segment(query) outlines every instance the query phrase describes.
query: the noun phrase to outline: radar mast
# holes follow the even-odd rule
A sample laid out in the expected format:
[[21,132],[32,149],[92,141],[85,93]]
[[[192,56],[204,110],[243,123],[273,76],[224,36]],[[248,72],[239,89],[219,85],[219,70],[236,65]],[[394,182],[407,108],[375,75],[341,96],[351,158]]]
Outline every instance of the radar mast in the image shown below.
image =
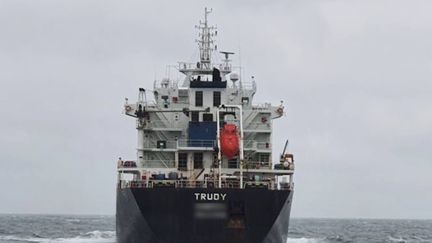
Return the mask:
[[216,27],[212,26],[208,26],[208,16],[212,11],[212,9],[209,10],[205,7],[204,22],[200,22],[198,26],[195,27],[200,30],[199,36],[200,38],[196,40],[198,42],[200,53],[200,60],[201,68],[204,69],[211,69],[211,57],[212,51],[216,49],[216,46],[213,45],[214,43],[213,37],[217,35]]

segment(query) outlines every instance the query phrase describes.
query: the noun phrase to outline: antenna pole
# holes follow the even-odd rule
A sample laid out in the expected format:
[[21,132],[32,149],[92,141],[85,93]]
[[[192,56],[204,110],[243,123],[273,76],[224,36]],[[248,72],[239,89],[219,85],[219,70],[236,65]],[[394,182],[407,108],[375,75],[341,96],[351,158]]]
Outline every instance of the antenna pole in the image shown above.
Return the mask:
[[213,45],[214,43],[212,37],[215,36],[215,32],[213,32],[217,29],[213,26],[208,26],[208,16],[212,11],[212,9],[209,10],[205,7],[204,22],[200,22],[198,26],[196,26],[197,28],[201,30],[201,32],[199,35],[200,39],[196,40],[198,42],[200,51],[200,63],[202,68],[205,69],[210,69],[211,67],[211,52],[215,49]]

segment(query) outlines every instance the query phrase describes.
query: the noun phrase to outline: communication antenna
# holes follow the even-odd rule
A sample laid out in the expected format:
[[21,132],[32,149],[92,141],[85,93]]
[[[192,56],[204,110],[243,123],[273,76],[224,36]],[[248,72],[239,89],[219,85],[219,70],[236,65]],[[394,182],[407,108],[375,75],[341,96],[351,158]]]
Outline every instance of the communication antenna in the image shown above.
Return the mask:
[[200,53],[200,62],[203,69],[210,69],[211,67],[211,54],[213,50],[215,50],[214,42],[213,37],[217,35],[216,27],[212,26],[208,26],[208,16],[212,11],[212,9],[209,10],[205,7],[204,22],[200,22],[198,26],[194,26],[198,29],[202,31],[198,34],[200,38],[195,41],[198,42]]
[[243,75],[242,61],[241,56],[241,52],[240,43],[238,49],[239,49],[238,53],[239,51],[239,65],[240,73],[239,71],[240,77],[241,80]]

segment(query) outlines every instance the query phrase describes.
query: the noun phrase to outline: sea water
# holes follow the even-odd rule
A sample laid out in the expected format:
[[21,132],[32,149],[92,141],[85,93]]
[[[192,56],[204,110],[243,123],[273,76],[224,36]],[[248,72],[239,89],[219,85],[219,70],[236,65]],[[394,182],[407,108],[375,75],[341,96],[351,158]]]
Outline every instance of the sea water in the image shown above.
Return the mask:
[[[432,242],[432,220],[393,220],[349,219],[291,219],[290,230],[289,243],[364,242],[407,242]],[[32,242],[37,243],[41,242],[56,243],[115,243],[115,220],[114,216],[78,216],[56,215],[0,215],[0,243],[27,243]]]

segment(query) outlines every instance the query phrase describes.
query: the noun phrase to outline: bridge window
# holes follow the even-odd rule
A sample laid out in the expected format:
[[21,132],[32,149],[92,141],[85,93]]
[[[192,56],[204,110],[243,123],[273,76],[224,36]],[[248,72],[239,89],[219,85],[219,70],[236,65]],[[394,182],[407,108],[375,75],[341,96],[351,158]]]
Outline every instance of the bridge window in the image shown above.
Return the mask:
[[194,122],[199,122],[199,112],[197,111],[192,111],[191,114],[191,121]]
[[202,169],[203,167],[203,153],[194,153],[194,169]]
[[195,106],[198,107],[202,107],[203,105],[203,91],[196,91],[195,94]]
[[179,153],[178,156],[178,169],[183,171],[187,170],[187,153]]
[[221,92],[219,91],[214,91],[213,94],[213,106],[217,107],[221,105]]
[[211,113],[204,113],[203,116],[203,121],[206,122],[212,122],[213,120],[213,114]]

